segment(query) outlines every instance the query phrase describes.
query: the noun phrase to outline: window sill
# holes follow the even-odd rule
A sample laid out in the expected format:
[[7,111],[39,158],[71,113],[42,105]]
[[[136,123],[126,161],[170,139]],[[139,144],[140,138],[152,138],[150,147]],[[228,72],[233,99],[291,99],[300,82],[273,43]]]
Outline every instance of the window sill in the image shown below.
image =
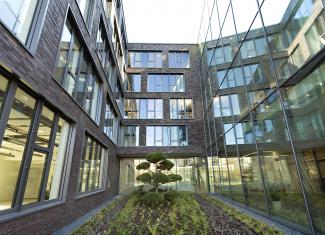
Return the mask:
[[88,197],[101,193],[106,191],[105,189],[101,189],[99,190],[87,193],[85,193],[77,195],[75,199],[77,200]]
[[52,202],[45,202],[44,204],[32,206],[27,208],[21,209],[21,211],[12,211],[2,215],[0,215],[0,223],[3,223],[11,220],[20,218],[37,212],[37,213],[41,211],[46,210],[50,208],[64,204],[64,201],[54,201]]

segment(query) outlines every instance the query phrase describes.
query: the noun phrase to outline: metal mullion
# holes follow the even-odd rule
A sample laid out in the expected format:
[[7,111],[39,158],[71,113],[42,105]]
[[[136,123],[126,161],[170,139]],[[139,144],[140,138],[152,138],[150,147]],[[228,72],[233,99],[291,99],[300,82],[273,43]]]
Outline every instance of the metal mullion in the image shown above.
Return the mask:
[[91,170],[92,160],[91,162],[93,151],[95,141],[91,138],[91,143],[89,153],[89,166],[86,183],[86,192],[88,192],[89,186],[89,181]]
[[[250,111],[249,114],[251,123],[252,123],[253,136],[255,148],[258,159],[259,167],[262,183],[264,194],[264,199],[266,204],[267,214],[270,215],[270,211],[268,201],[266,194],[266,188],[264,176],[262,169],[261,157],[259,151],[257,144],[255,131],[254,126],[254,122],[251,111],[252,111],[251,106],[252,108],[248,95],[248,91],[245,77],[245,73],[240,50],[238,53],[239,57],[240,65],[244,81],[243,81],[247,100]],[[230,4],[231,4],[233,18],[236,35],[236,40],[238,44],[240,44],[237,30],[235,17],[233,11],[233,9],[232,0],[230,0]],[[245,189],[244,191],[245,201],[247,206],[247,196],[245,193]],[[243,179],[242,169],[241,171],[241,177],[243,183]],[[241,168],[239,154],[238,155],[239,163]],[[236,77],[235,80],[236,82]],[[244,184],[243,187],[244,189]]]
[[0,147],[3,139],[3,136],[7,127],[7,124],[15,97],[16,90],[18,85],[15,81],[12,81],[8,80],[8,82],[6,94],[3,100],[3,105],[0,115]]
[[80,176],[79,189],[78,189],[81,194],[82,192],[82,187],[83,177],[86,158],[87,150],[88,137],[89,138],[86,134],[84,142],[84,146],[81,160],[82,161],[81,165],[82,165],[79,174],[80,172]]
[[[95,142],[96,144],[96,146],[94,150],[95,156],[94,155],[93,165],[95,166],[94,171],[95,171],[94,175],[90,175],[90,176],[93,181],[94,188],[96,189],[95,181],[96,177],[97,173],[96,175],[96,171],[98,156],[98,150],[97,146],[100,147],[99,143]],[[91,173],[93,172],[91,171],[90,171]]]
[[43,176],[41,186],[42,184],[42,186],[39,197],[40,201],[41,201],[45,200],[47,183],[48,181],[49,171],[50,171],[53,154],[56,137],[56,135],[58,128],[59,116],[57,113],[54,118],[54,123],[52,127],[51,133],[49,149],[50,150],[48,154],[47,153],[47,158],[45,162],[45,170]]
[[314,225],[311,214],[311,210],[310,207],[309,202],[307,199],[307,194],[304,186],[299,163],[292,134],[290,130],[291,130],[288,119],[287,114],[285,107],[283,98],[280,89],[280,83],[276,72],[276,68],[269,42],[269,41],[265,27],[264,21],[259,4],[259,0],[256,0],[256,1],[258,8],[258,12],[260,16],[261,21],[266,44],[267,44],[267,49],[269,53],[271,64],[272,71],[275,79],[276,84],[276,88],[275,88],[279,93],[279,97],[281,109],[285,121],[285,125],[287,129],[289,140],[290,143],[293,156],[293,160],[294,160],[298,178],[298,182],[301,188],[308,219],[308,220],[312,234],[316,234],[315,228]]
[[21,208],[25,191],[27,184],[28,176],[33,156],[34,144],[36,140],[39,125],[40,121],[41,112],[42,112],[43,101],[39,100],[37,102],[33,116],[33,120],[29,131],[29,136],[26,142],[26,147],[24,152],[22,164],[20,169],[20,173],[17,179],[18,187],[16,188],[15,197],[14,207],[18,207],[18,211]]

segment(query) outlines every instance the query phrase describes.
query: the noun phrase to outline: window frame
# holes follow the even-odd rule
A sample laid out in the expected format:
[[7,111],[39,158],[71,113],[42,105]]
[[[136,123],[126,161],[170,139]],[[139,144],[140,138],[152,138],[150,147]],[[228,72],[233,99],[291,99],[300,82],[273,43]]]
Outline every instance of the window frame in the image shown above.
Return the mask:
[[[173,120],[178,120],[176,119],[184,120],[182,119],[189,120],[194,119],[194,105],[193,98],[169,98],[169,109],[170,113],[169,118]],[[173,114],[172,116],[172,106],[171,108],[172,101],[176,101],[176,116],[175,118]],[[187,109],[186,108],[186,101],[191,101],[191,104],[192,110],[189,116]],[[184,117],[181,117],[179,105],[179,102],[182,102],[184,106]]]
[[[188,131],[187,125],[153,125],[149,124],[151,125],[146,125],[146,142],[145,146],[148,147],[187,147],[189,146]],[[179,131],[181,127],[185,127],[186,135],[186,145],[181,145],[181,143],[179,137]],[[178,145],[173,145],[172,131],[172,128],[178,128],[177,131],[178,129],[177,135],[178,133]],[[148,145],[148,142],[152,140],[148,140],[148,128],[153,128],[153,143],[155,145]],[[161,128],[161,140],[160,142],[160,138],[158,142],[160,143],[161,142],[161,145],[157,145],[156,136],[157,132],[156,130],[157,128]],[[169,138],[168,140],[165,140],[164,137],[165,130],[167,130]],[[168,145],[164,145],[167,141]]]
[[1,20],[0,19],[0,24],[12,35],[27,52],[33,56],[35,56],[38,45],[41,35],[46,16],[47,12],[48,5],[50,0],[39,0],[36,4],[35,10],[33,14],[32,20],[28,30],[28,34],[25,42],[22,41],[19,37],[15,35],[7,25]]
[[[183,51],[169,51],[168,54],[168,68],[172,68],[185,69],[191,68],[190,50],[185,50]],[[186,60],[185,55],[187,55],[187,61]],[[189,62],[187,63],[185,62]]]
[[[18,177],[15,186],[15,192],[12,199],[11,208],[0,211],[0,222],[3,218],[14,217],[37,210],[64,202],[66,198],[67,186],[69,180],[70,168],[72,156],[74,137],[74,131],[73,122],[49,103],[40,97],[32,90],[14,78],[8,78],[15,76],[4,70],[0,67],[0,74],[8,81],[6,93],[4,97],[4,101],[0,110],[0,146],[1,146],[7,126],[10,113],[12,109],[17,89],[19,89],[26,93],[30,96],[35,99],[35,103],[33,113],[31,117],[31,121],[25,143]],[[52,159],[58,130],[59,120],[62,119],[69,124],[69,130],[63,163],[58,196],[56,199],[46,200],[46,191],[49,173],[51,168]],[[28,176],[30,169],[34,152],[46,154],[46,158],[44,162],[44,170],[42,174],[38,197],[36,202],[29,203],[24,205],[23,202],[26,188],[28,180]],[[41,123],[41,118],[43,107],[45,107],[54,113],[54,115],[47,147],[40,146],[36,142],[37,140],[38,130]]]

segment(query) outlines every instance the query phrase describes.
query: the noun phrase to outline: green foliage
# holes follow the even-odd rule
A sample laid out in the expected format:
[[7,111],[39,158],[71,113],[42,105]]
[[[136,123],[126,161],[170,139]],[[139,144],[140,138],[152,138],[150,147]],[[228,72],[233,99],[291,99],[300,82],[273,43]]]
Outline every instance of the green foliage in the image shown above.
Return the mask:
[[221,201],[214,197],[209,196],[205,195],[202,195],[203,198],[212,203],[229,215],[242,222],[247,226],[258,234],[267,235],[274,235],[285,234],[281,231],[280,231],[273,227],[266,224],[247,215],[227,205]]
[[138,170],[146,170],[150,168],[150,163],[148,162],[143,162],[139,164],[136,168]]
[[151,206],[157,206],[163,202],[164,201],[164,197],[161,193],[157,192],[149,192],[145,194],[141,199],[141,200],[145,205],[153,207]]
[[163,170],[167,170],[167,171],[171,170],[174,166],[174,163],[169,160],[166,159],[160,162],[159,163],[157,167],[157,169]]
[[164,153],[156,152],[157,153],[152,153],[147,155],[146,160],[151,163],[157,163],[162,161],[166,159],[166,155]]
[[178,192],[174,190],[172,190],[165,192],[164,195],[165,200],[171,203],[174,203],[179,195],[179,193]]
[[[206,235],[208,232],[208,224],[206,216],[201,210],[199,205],[193,197],[192,193],[176,192],[174,191],[173,193],[179,194],[174,203],[168,207],[163,203],[159,203],[158,206],[153,207],[149,207],[144,204],[141,197],[134,195],[131,196],[130,200],[133,200],[133,203],[128,203],[121,213],[112,221],[104,234],[110,235],[131,234],[163,234],[194,235],[198,234]],[[167,193],[158,193],[155,192],[151,193],[146,193],[146,195],[156,195],[152,198],[158,197]]]
[[108,226],[107,215],[111,213],[121,202],[121,201],[125,199],[125,197],[122,197],[117,199],[112,202],[106,207],[101,210],[93,217],[88,221],[72,232],[71,235],[90,234],[97,234],[99,233],[101,228]]
[[176,174],[171,174],[169,175],[170,181],[170,182],[174,182],[182,180],[182,177],[180,175]]
[[152,176],[152,180],[154,185],[165,184],[170,182],[170,180],[169,176],[161,172],[156,172],[158,173],[153,173]]
[[142,174],[137,176],[136,179],[141,181],[145,183],[149,183],[150,185],[152,178],[151,174],[147,172],[148,173],[144,173]]

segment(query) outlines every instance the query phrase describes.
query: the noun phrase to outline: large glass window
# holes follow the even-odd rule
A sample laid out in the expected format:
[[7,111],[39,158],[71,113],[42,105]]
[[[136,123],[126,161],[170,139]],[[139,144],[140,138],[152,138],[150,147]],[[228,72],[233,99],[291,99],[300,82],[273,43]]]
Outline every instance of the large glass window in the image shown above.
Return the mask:
[[128,74],[127,77],[128,78],[127,85],[127,91],[130,92],[140,92],[141,90],[141,74]]
[[100,190],[103,190],[105,187],[105,182],[107,178],[107,152],[105,147],[98,142],[93,138],[88,135],[87,134],[84,143],[82,158],[80,163],[79,182],[78,193],[82,194]]
[[[251,108],[253,108],[259,104],[261,102],[267,97],[271,90],[270,89],[266,89],[264,90],[258,90],[249,92],[248,95],[249,102],[251,106]],[[268,107],[267,103],[264,102],[264,103],[258,106],[257,109],[258,112],[266,112],[268,108]]]
[[240,113],[240,108],[237,94],[233,94],[229,95],[217,96],[214,98],[213,104],[214,102],[214,116],[217,117],[226,116],[239,115]]
[[149,51],[129,51],[129,66],[132,67],[137,67],[141,68],[142,67],[147,68],[161,68],[162,66],[162,54],[161,52]]
[[184,75],[180,74],[148,74],[147,88],[147,92],[184,92],[185,90],[185,86]]
[[16,1],[8,0],[2,0],[0,3],[0,21],[3,22],[12,33],[25,44],[26,44],[37,6],[39,1],[37,0],[14,0]]
[[192,99],[170,99],[170,118],[173,119],[188,119],[193,118],[193,108]]
[[100,22],[97,34],[97,46],[96,51],[99,58],[102,66],[104,70],[105,74],[107,80],[111,86],[112,87],[114,87],[114,85],[111,80],[112,80],[112,76],[114,76],[114,66],[112,60],[112,54],[110,53],[109,44],[105,33],[105,29],[104,25],[102,21],[100,21]]
[[324,47],[325,43],[321,43],[323,42],[321,41],[325,39],[325,11],[323,10],[322,12],[317,18],[306,33],[305,36],[309,50],[310,54],[310,56],[315,55],[320,49]]
[[245,80],[247,85],[256,84],[265,82],[265,80],[263,76],[261,71],[260,66],[259,64],[250,64],[252,65],[248,65],[244,66],[244,74]]
[[77,102],[95,122],[99,123],[101,94],[100,89],[100,83],[95,73],[92,68],[92,64],[88,58],[88,55],[80,43],[76,34],[68,20],[64,27],[62,35],[59,54],[56,65],[56,69],[54,73],[54,77],[63,87]]
[[176,52],[169,52],[168,54],[169,68],[189,68],[190,66],[190,59],[189,52],[184,51],[178,51]]
[[[0,180],[1,187],[0,194],[0,211],[8,209],[18,210],[20,206],[50,200],[58,200],[62,195],[63,172],[67,162],[66,154],[70,133],[70,125],[57,113],[50,108],[47,104],[31,95],[18,84],[18,88],[14,88],[10,89],[10,94],[5,102],[8,104],[2,111],[1,115],[8,115],[8,119],[2,118],[0,125],[6,127],[3,133],[0,134]],[[1,85],[0,86],[0,100],[3,100],[5,89],[5,85],[9,83],[4,77],[0,76]],[[16,81],[11,81],[10,86],[17,86]],[[19,191],[23,193],[18,193],[14,193]],[[31,131],[36,129],[37,132]],[[9,98],[13,95],[13,99]]]
[[244,80],[243,75],[242,68],[238,67],[229,69],[227,76],[226,75],[227,70],[221,70],[217,71],[217,78],[219,89],[229,88],[233,87],[242,86],[244,85]]
[[117,143],[118,129],[119,124],[118,123],[118,118],[115,112],[111,103],[109,102],[106,103],[105,112],[104,129],[104,133],[115,143]]
[[162,119],[163,117],[163,100],[161,99],[126,99],[125,102],[125,118],[130,119]]
[[243,59],[254,57],[258,56],[263,55],[266,53],[266,45],[265,38],[257,38],[255,39],[251,39],[243,42],[241,49],[241,55]]
[[146,133],[146,146],[186,146],[188,145],[187,134],[187,130],[186,126],[147,126]]
[[124,146],[139,146],[139,126],[124,126],[122,127],[121,138],[121,145]]
[[223,45],[225,46],[214,48],[209,48],[207,51],[207,61],[209,66],[212,66],[221,64],[231,62],[232,58],[232,50],[230,45]]

